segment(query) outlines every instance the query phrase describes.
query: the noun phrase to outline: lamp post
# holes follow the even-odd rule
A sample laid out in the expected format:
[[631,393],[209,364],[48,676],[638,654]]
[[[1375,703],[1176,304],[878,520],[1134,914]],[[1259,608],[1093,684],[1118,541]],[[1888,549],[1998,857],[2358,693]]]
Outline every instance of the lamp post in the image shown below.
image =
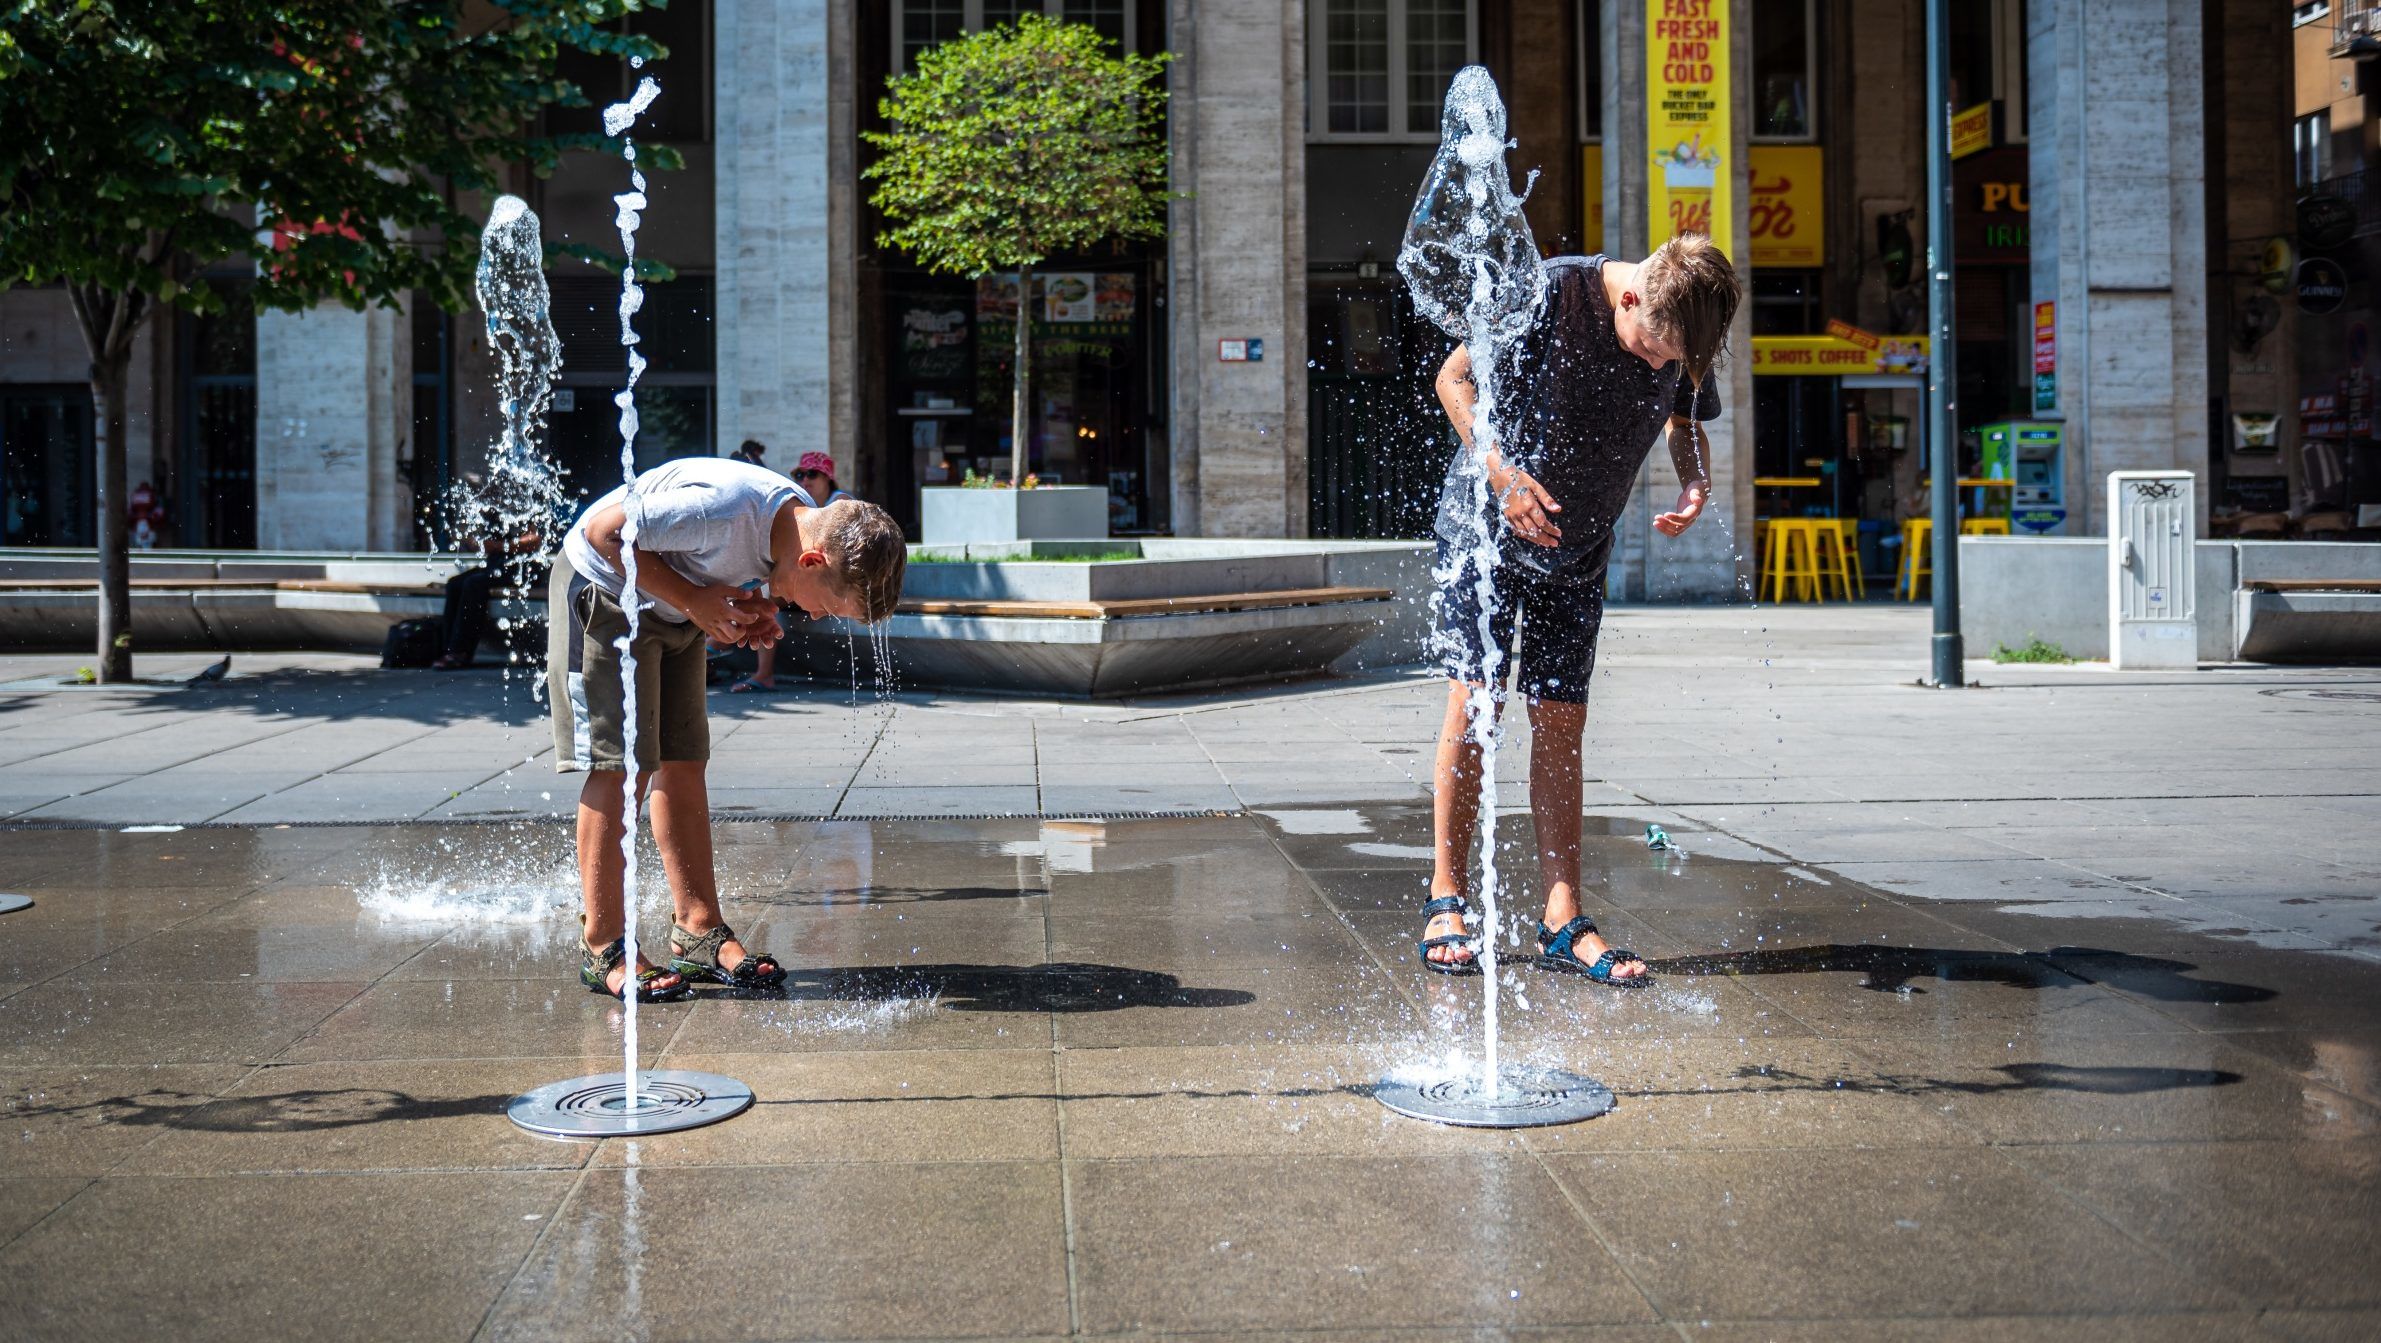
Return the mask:
[[1963,647],[1958,606],[1958,460],[1952,228],[1953,194],[1949,139],[1951,118],[1949,64],[1948,0],[1927,0],[1926,37],[1928,50],[1926,95],[1928,203],[1927,252],[1931,343],[1928,373],[1927,438],[1931,447],[1932,685],[1952,689],[1963,685]]

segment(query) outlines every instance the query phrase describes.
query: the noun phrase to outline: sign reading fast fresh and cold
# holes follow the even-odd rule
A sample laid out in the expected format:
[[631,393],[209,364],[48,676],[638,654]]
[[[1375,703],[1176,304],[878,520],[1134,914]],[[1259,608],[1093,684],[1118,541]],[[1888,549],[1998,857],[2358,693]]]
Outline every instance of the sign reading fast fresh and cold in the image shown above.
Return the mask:
[[1728,0],[1647,0],[1647,35],[1650,237],[1657,243],[1686,232],[1707,233],[1731,259],[1738,257],[1731,232],[1735,165],[1723,161],[1732,150]]

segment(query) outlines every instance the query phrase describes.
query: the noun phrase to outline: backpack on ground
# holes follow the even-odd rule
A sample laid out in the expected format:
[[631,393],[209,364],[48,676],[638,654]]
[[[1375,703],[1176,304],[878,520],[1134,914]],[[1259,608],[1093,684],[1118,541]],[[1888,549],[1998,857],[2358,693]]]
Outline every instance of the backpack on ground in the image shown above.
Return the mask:
[[385,669],[427,668],[440,654],[440,622],[425,618],[401,620],[391,626],[386,636],[380,664]]

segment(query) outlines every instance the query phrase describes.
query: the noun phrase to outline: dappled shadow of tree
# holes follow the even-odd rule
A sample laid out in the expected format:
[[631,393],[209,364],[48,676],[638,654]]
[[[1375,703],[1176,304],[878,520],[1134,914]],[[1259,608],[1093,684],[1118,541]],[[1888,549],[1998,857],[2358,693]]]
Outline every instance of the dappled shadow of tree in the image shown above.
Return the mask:
[[160,1127],[222,1133],[300,1133],[391,1121],[424,1120],[464,1116],[502,1116],[513,1098],[510,1094],[424,1099],[399,1090],[376,1088],[303,1089],[217,1099],[198,1093],[156,1090],[75,1103],[31,1103],[11,1107],[7,1114],[18,1121],[79,1115],[115,1127]]
[[2064,988],[2109,978],[2125,990],[2168,1002],[2236,1004],[2266,1001],[2278,996],[2275,990],[2253,985],[2189,978],[2193,963],[2098,949],[2058,948],[2044,954],[1852,944],[1818,944],[1794,948],[1771,948],[1667,958],[1650,962],[1656,972],[1683,975],[1766,975],[1855,972],[1865,976],[1858,987],[1879,992],[1926,992],[1910,981],[1925,978],[1944,983],[1983,982],[2034,990]]

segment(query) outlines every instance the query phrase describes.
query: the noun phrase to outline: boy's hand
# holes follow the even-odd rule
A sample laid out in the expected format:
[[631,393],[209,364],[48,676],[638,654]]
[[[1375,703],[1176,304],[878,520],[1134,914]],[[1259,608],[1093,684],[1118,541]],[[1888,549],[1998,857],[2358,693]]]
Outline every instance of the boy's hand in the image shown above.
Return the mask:
[[1675,537],[1687,530],[1699,517],[1708,499],[1709,489],[1707,483],[1689,483],[1683,488],[1677,506],[1673,511],[1656,516],[1652,524],[1665,535]]
[[725,647],[741,646],[758,619],[773,619],[772,601],[729,585],[715,584],[696,589],[681,608],[712,643]]
[[1518,469],[1507,469],[1505,481],[1496,484],[1503,514],[1510,528],[1523,539],[1545,547],[1558,546],[1562,533],[1550,515],[1561,512],[1561,507],[1533,477]]

